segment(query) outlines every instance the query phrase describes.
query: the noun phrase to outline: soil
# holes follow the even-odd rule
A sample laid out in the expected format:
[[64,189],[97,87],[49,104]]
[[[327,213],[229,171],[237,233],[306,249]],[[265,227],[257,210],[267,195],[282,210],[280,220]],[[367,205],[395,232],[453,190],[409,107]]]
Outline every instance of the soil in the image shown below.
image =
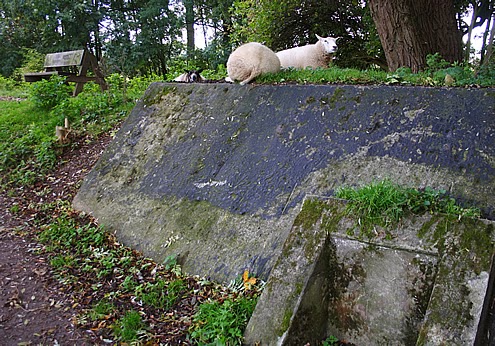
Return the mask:
[[49,203],[56,200],[72,200],[80,183],[99,157],[111,138],[107,135],[89,142],[81,138],[66,149],[55,171],[29,190],[20,189],[0,192],[0,342],[3,346],[17,345],[95,345],[99,342],[91,332],[78,329],[73,322],[77,312],[73,306],[70,293],[54,277],[49,264],[43,256],[38,253],[39,245],[33,236],[37,231],[34,221],[35,211],[33,206],[39,203]]

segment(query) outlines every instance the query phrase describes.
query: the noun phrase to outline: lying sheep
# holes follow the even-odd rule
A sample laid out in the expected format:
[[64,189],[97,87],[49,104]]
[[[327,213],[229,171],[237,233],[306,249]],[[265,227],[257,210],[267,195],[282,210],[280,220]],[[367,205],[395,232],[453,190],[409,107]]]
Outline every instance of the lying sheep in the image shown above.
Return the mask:
[[333,59],[333,55],[337,49],[336,38],[331,37],[323,38],[317,35],[318,43],[314,44],[293,48],[277,52],[276,54],[280,61],[282,68],[288,68],[290,67],[303,69],[307,67],[316,68],[320,67],[323,68],[327,68],[329,63]]
[[202,82],[205,80],[200,74],[203,70],[204,69],[200,69],[198,70],[190,70],[192,71],[185,70],[185,72],[179,76],[174,79],[174,81],[179,82],[184,82],[188,83],[195,82]]
[[245,85],[263,73],[275,73],[280,71],[280,62],[276,54],[269,48],[257,42],[251,42],[238,47],[229,57],[227,63],[227,70],[228,76],[227,81],[240,81],[240,85]]

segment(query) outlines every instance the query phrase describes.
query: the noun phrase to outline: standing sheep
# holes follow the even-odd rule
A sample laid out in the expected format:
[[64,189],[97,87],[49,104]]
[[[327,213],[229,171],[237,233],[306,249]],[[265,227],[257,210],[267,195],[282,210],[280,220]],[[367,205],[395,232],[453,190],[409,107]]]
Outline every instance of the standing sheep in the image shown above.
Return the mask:
[[227,64],[227,68],[228,76],[227,81],[240,81],[240,85],[245,85],[263,73],[274,73],[279,72],[281,67],[279,59],[275,53],[267,47],[257,42],[251,42],[238,47],[229,57]]
[[329,63],[333,59],[333,55],[337,49],[336,38],[331,37],[323,38],[317,35],[318,43],[284,50],[276,53],[281,63],[281,68],[288,68],[290,67],[303,69],[307,67],[316,68],[320,67],[323,68],[327,68]]

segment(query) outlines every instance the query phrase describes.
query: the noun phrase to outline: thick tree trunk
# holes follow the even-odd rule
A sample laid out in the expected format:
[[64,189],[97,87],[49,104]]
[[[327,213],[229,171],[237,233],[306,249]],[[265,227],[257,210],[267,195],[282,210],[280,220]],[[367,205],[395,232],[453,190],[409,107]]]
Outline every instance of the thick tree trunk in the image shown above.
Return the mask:
[[451,62],[462,61],[462,46],[461,35],[456,22],[453,0],[368,0],[371,14],[377,28],[387,61],[389,69],[393,71],[400,67],[410,67],[414,73],[426,68],[426,55],[438,53],[446,60]]

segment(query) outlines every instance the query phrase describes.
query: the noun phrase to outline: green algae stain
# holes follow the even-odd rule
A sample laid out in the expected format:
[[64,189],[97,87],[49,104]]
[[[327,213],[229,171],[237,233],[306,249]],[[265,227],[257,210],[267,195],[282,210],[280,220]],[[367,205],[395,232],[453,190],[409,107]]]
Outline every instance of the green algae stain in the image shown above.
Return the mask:
[[446,254],[450,256],[458,257],[460,253],[464,253],[472,259],[470,269],[478,274],[482,271],[488,271],[491,263],[491,258],[494,248],[494,227],[493,223],[486,223],[479,219],[466,217],[458,218],[447,215],[436,214],[424,223],[417,233],[418,238],[423,239],[438,250],[440,255]]
[[341,88],[337,87],[334,92],[334,93],[329,100],[330,104],[332,108],[335,108],[335,103],[339,101],[339,99],[341,99],[344,93],[344,90]]
[[142,99],[143,103],[146,107],[153,105],[159,102],[162,98],[166,96],[170,93],[176,93],[177,91],[177,87],[175,86],[163,86],[156,83],[151,86],[145,94]]
[[[430,220],[426,221],[418,232],[418,237],[437,248],[441,260],[436,267],[435,283],[436,289],[432,291],[428,304],[428,314],[425,326],[420,330],[417,345],[425,345],[429,340],[428,330],[462,330],[472,323],[474,318],[471,314],[472,309],[471,290],[466,283],[472,278],[472,274],[479,275],[483,272],[490,272],[491,260],[494,249],[494,224],[479,219],[466,217],[460,218],[447,215],[437,214],[432,216]],[[446,336],[445,342],[453,342],[450,336]]]
[[306,104],[312,104],[312,103],[316,102],[316,100],[313,96],[309,96],[306,100]]
[[294,305],[301,294],[303,290],[304,286],[302,282],[296,282],[294,285],[294,289],[287,300],[286,299],[287,305],[283,314],[282,320],[276,334],[280,337],[290,328],[292,318],[293,317]]
[[287,330],[289,328],[293,313],[292,312],[289,308],[285,310],[282,321],[280,325],[280,327],[277,333],[277,334],[279,337],[283,335]]
[[480,220],[468,218],[462,219],[463,230],[460,236],[460,242],[459,246],[461,251],[473,253],[470,269],[479,275],[481,271],[489,271],[491,261],[491,257],[493,253],[494,245],[493,237],[494,233],[494,226],[492,223],[486,224]]
[[305,200],[300,213],[298,215],[294,221],[294,226],[297,227],[301,226],[303,229],[307,230],[311,228],[316,225],[316,224],[320,219],[322,215],[324,210],[326,209],[326,205],[323,201],[315,199],[308,199]]
[[185,230],[191,230],[188,233],[192,238],[198,240],[207,239],[210,232],[213,229],[214,225],[218,223],[219,215],[216,213],[208,202],[203,201],[195,202],[197,201],[182,200],[180,209],[177,209],[177,213],[175,218],[175,223],[178,231]]

